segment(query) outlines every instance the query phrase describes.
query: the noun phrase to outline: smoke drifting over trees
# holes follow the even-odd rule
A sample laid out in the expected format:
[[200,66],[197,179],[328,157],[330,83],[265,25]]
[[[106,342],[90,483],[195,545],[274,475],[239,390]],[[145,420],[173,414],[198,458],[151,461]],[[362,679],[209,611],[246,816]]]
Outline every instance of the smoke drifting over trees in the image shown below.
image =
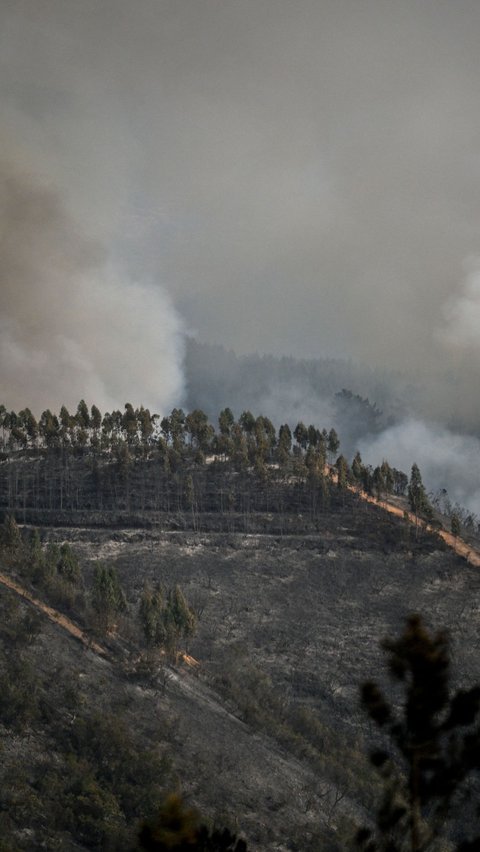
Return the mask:
[[474,437],[454,433],[442,426],[429,424],[413,419],[409,419],[400,422],[370,440],[360,442],[360,450],[365,461],[370,463],[379,458],[388,458],[392,464],[399,467],[408,465],[408,460],[417,460],[429,489],[434,493],[446,487],[450,500],[467,507],[476,514],[480,514],[480,441]]
[[[200,340],[231,346],[237,353],[267,352],[304,358],[329,357],[367,364],[374,379],[380,368],[417,377],[405,394],[407,380],[395,379],[387,394],[382,381],[341,381],[327,390],[304,383],[259,380],[260,412],[279,408],[278,422],[291,418],[291,410],[308,421],[335,422],[332,396],[344,387],[378,405],[388,416],[383,429],[411,417],[477,433],[480,416],[478,377],[479,302],[478,261],[478,219],[477,164],[480,6],[472,0],[392,4],[300,0],[293,15],[289,0],[189,2],[185,0],[106,0],[100,5],[92,0],[27,0],[0,8],[0,102],[2,109],[0,191],[1,266],[0,279],[0,398],[7,407],[58,408],[88,397],[104,408],[122,407],[127,399],[163,412],[183,403],[183,326]],[[419,428],[404,467],[437,445]],[[207,407],[187,365],[189,393],[200,407]],[[347,435],[347,442],[377,440],[378,432]],[[214,400],[213,411],[236,401]]]
[[[478,487],[480,476],[480,442],[476,434],[468,433],[468,421],[460,408],[437,409],[432,401],[432,389],[400,373],[382,369],[370,370],[352,362],[330,359],[311,361],[250,355],[242,358],[220,347],[201,345],[190,339],[187,345],[185,367],[188,407],[202,407],[214,418],[215,412],[229,405],[237,414],[246,407],[255,412],[263,411],[277,425],[284,421],[295,422],[299,416],[308,423],[334,425],[340,435],[342,451],[351,459],[358,448],[365,462],[374,466],[386,458],[400,469],[409,470],[414,460],[420,465],[429,491],[448,490],[449,499],[480,515],[480,493]],[[450,387],[455,400],[455,386],[446,380],[444,387]]]
[[2,366],[0,385],[4,402],[13,407],[28,406],[38,411],[46,405],[74,404],[80,389],[83,396],[95,398],[103,407],[121,405],[128,396],[166,411],[182,394],[181,357],[182,349],[181,324],[166,293],[127,281],[123,272],[114,268],[101,245],[86,236],[68,213],[58,195],[25,173],[16,173],[4,162],[0,167],[0,223],[1,245],[0,288],[0,358]]

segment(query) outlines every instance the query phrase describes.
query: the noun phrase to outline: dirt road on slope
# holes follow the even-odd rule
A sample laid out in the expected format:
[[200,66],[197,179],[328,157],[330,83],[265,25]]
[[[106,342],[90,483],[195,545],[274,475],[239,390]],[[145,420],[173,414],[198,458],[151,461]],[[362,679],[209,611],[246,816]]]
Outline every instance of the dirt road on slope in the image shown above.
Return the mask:
[[[447,545],[460,555],[466,559],[468,563],[476,567],[480,567],[480,552],[464,541],[460,537],[456,537],[443,529],[439,529],[423,521],[417,517],[410,511],[402,508],[388,501],[377,498],[349,484],[348,490],[356,494],[363,500],[379,507],[393,515],[403,518],[409,521],[420,528],[437,535],[445,541]],[[331,478],[336,481],[335,474]]]
[[43,613],[54,623],[60,626],[71,635],[77,639],[87,648],[104,657],[108,657],[107,651],[97,643],[93,641],[89,635],[70,619],[32,595],[31,593],[5,574],[0,573],[0,583],[11,590],[30,603]]

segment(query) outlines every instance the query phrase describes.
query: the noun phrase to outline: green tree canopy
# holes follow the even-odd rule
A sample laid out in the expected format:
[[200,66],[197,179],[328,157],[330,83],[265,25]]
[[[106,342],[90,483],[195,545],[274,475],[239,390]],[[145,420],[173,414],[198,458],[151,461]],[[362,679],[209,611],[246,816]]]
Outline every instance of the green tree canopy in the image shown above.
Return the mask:
[[411,475],[408,488],[408,498],[410,507],[416,516],[421,515],[425,515],[430,518],[432,514],[432,508],[425,489],[423,483],[418,465],[414,463],[411,470]]
[[300,447],[305,450],[307,446],[308,442],[308,430],[304,423],[301,420],[296,426],[293,433],[295,440]]
[[127,603],[125,593],[121,587],[117,571],[113,566],[106,566],[99,562],[95,567],[93,587],[91,594],[91,604],[93,609],[101,619],[104,629],[110,630],[119,614],[124,613],[127,609]]
[[77,584],[80,580],[82,576],[81,569],[76,554],[68,544],[69,543],[65,543],[60,546],[59,558],[57,564],[57,571],[63,578],[73,585]]
[[19,548],[21,544],[21,536],[19,528],[13,515],[7,514],[0,529],[0,544],[7,549],[13,552]]
[[232,428],[234,423],[234,416],[230,408],[228,407],[221,411],[218,418],[220,434],[226,437],[230,437]]
[[87,404],[83,399],[78,403],[76,415],[76,420],[79,427],[83,429],[88,429],[90,425],[90,416]]
[[147,585],[144,589],[141,599],[139,615],[147,646],[150,647],[160,647],[164,645],[166,637],[164,618],[164,613],[165,603],[163,594],[159,588],[153,590]]

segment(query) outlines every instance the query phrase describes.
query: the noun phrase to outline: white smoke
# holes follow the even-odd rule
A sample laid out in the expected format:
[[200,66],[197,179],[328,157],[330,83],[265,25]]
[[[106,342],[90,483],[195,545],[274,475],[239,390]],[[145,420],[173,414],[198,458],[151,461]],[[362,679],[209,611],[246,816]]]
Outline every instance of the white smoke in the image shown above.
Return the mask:
[[450,298],[444,305],[443,310],[445,325],[441,335],[445,343],[462,349],[469,348],[480,349],[480,257],[474,256],[468,259],[465,264],[467,273],[458,293]]
[[435,493],[445,487],[452,502],[456,502],[473,512],[480,515],[480,441],[473,437],[456,434],[443,427],[412,419],[408,419],[386,430],[372,440],[361,442],[359,448],[364,462],[376,466],[385,458],[393,466],[404,471],[409,475],[413,463],[417,462],[427,489]]
[[47,407],[58,409],[63,404],[72,407],[82,398],[104,409],[123,406],[128,401],[135,405],[143,404],[163,413],[182,400],[183,388],[182,366],[183,350],[182,323],[164,290],[128,280],[122,269],[117,267],[98,243],[85,235],[68,211],[57,193],[26,172],[19,173],[3,162],[0,167],[0,401],[8,407],[16,409],[28,406],[37,413]]

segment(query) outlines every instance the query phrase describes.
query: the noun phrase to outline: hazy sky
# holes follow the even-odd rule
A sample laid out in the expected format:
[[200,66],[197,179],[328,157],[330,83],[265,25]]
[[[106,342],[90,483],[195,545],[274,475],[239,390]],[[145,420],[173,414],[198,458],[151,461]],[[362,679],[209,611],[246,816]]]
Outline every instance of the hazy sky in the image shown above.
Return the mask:
[[[42,351],[41,331],[50,344],[64,318],[76,348],[90,345],[78,324],[89,319],[71,310],[72,291],[80,290],[96,311],[91,288],[100,293],[110,274],[159,292],[158,333],[164,337],[166,354],[178,366],[182,323],[202,340],[224,343],[239,352],[258,350],[307,356],[345,355],[375,363],[410,368],[419,362],[468,372],[471,397],[480,398],[477,376],[480,352],[480,99],[480,2],[474,0],[134,0],[0,0],[0,94],[2,113],[1,220],[10,235],[23,215],[11,198],[48,195],[56,211],[39,254],[40,275],[31,246],[21,305],[33,287],[42,295],[46,280],[50,308],[38,320],[36,352]],[[13,327],[22,323],[13,271],[7,282],[1,273],[0,307],[12,341]],[[129,352],[155,335],[155,309],[148,303],[145,339],[139,324]],[[67,232],[69,246],[63,281],[57,267]],[[81,253],[80,270],[72,272],[72,258]],[[95,243],[91,262],[82,255]],[[10,384],[18,358],[3,382]],[[28,236],[36,225],[28,212]],[[11,173],[16,187],[5,191]],[[122,311],[121,292],[113,312]],[[106,356],[99,348],[97,364]]]

